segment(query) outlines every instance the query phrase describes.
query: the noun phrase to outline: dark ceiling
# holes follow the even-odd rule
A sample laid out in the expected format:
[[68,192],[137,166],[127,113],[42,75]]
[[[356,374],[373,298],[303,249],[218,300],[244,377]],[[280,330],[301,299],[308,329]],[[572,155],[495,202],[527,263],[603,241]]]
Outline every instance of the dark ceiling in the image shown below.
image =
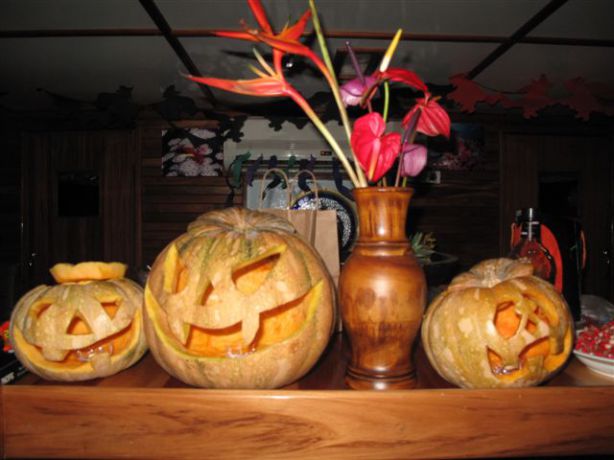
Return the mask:
[[[227,78],[252,78],[247,64],[255,64],[251,53],[252,43],[213,37],[211,31],[218,29],[240,29],[240,20],[244,18],[251,27],[256,24],[246,2],[237,0],[3,0],[0,18],[0,52],[2,56],[2,71],[0,75],[0,108],[13,113],[43,112],[54,109],[61,97],[68,102],[87,105],[95,102],[101,93],[115,94],[121,86],[128,87],[129,98],[140,106],[154,105],[165,99],[165,90],[174,85],[174,94],[189,97],[200,107],[221,110],[247,103],[248,110],[256,100],[202,87],[188,81],[180,74],[188,72]],[[336,56],[341,76],[348,72],[342,61],[344,44],[348,39],[356,50],[365,51],[365,65],[370,54],[378,55],[387,45],[395,30],[401,26],[405,34],[392,65],[413,70],[436,88],[449,90],[450,76],[464,73],[483,89],[515,93],[545,74],[550,84],[548,91],[554,98],[566,91],[565,82],[580,77],[605,100],[614,100],[614,31],[610,0],[319,0],[318,7],[332,56]],[[270,21],[278,31],[287,20],[295,21],[308,6],[306,0],[264,0]],[[313,70],[297,59],[290,71],[293,81],[309,96],[326,89]],[[318,51],[309,25],[304,39]]]

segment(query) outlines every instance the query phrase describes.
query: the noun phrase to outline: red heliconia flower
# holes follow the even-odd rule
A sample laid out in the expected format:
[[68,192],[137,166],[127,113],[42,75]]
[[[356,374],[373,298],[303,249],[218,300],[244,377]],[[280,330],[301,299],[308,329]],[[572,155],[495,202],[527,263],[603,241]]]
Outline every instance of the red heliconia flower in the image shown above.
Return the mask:
[[217,88],[240,94],[265,97],[284,96],[290,96],[291,90],[286,82],[283,78],[279,78],[275,76],[267,76],[249,80],[233,80],[210,77],[197,77],[188,75],[187,78],[198,83],[205,84]]
[[286,26],[279,34],[275,34],[268,20],[263,6],[260,0],[249,0],[248,3],[261,29],[261,30],[245,28],[245,32],[227,31],[222,30],[213,32],[215,36],[265,43],[273,48],[274,61],[275,67],[278,72],[281,70],[281,58],[284,53],[289,53],[301,55],[311,59],[322,70],[328,72],[325,65],[313,51],[299,41],[311,16],[311,10],[306,10],[298,21],[290,26]]
[[379,113],[374,112],[363,116],[356,120],[351,137],[351,145],[355,155],[362,169],[364,170],[369,181],[377,181],[392,167],[399,153],[400,149],[401,135],[395,132],[391,133],[385,133],[386,124]]
[[400,167],[401,167],[400,175],[404,177],[415,177],[423,170],[427,163],[427,149],[425,146],[418,144],[410,144],[406,143],[403,147],[401,157]]
[[435,99],[431,97],[431,94],[427,92],[424,98],[418,99],[416,104],[405,116],[402,123],[405,127],[409,123],[416,112],[420,110],[420,116],[415,130],[428,136],[433,136],[442,135],[449,138],[450,134],[450,119],[447,113]]

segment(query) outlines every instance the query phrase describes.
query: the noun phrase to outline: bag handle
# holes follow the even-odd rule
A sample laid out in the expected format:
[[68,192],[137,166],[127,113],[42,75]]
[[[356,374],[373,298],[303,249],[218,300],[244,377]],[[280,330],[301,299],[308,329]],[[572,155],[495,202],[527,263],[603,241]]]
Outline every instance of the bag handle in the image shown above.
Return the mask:
[[[314,191],[315,201],[317,205],[316,210],[320,208],[319,185],[317,179],[315,175],[311,170],[307,169],[302,169],[297,172],[291,179],[292,183],[297,182],[298,184],[298,179],[302,174],[306,174],[311,176],[313,183],[314,187]],[[290,195],[290,200],[293,198],[293,194]],[[293,202],[289,200],[289,207],[291,202]]]
[[[308,240],[311,245],[315,245],[315,241],[317,220],[317,212],[320,208],[319,187],[315,174],[311,171],[307,169],[302,169],[295,174],[292,179],[292,183],[297,182],[300,175],[305,174],[310,175],[312,179],[314,188],[314,193],[316,205],[315,209],[306,209],[301,211],[306,211],[308,218],[308,233],[309,237]],[[289,201],[289,208],[291,204],[291,201]],[[292,200],[292,194],[289,199]]]
[[262,209],[263,207],[264,194],[265,180],[267,176],[271,173],[275,173],[281,176],[285,182],[287,187],[287,202],[286,209],[290,210],[289,209],[291,201],[292,195],[292,189],[291,184],[286,173],[282,169],[276,168],[270,168],[264,172],[260,186],[259,196],[258,203],[258,209]]
[[289,210],[295,194],[293,193],[294,183],[297,182],[300,175],[305,174],[310,175],[313,182],[315,201],[317,204],[316,210],[320,208],[319,185],[316,176],[312,171],[305,169],[300,170],[290,179],[286,173],[281,168],[269,168],[263,174],[259,192],[258,209],[263,209],[264,192],[265,182],[268,175],[272,173],[278,174],[285,182],[287,186],[287,204],[286,209]]
[[[263,209],[263,194],[267,175],[271,173],[276,173],[286,182],[287,188],[287,192],[286,219],[292,223],[292,212],[303,212],[307,219],[307,230],[308,240],[310,244],[314,245],[316,232],[317,218],[317,212],[320,206],[318,187],[317,180],[313,172],[305,169],[297,172],[290,180],[285,172],[278,168],[269,168],[263,175],[260,187],[258,209]],[[317,205],[316,209],[293,210],[291,208],[293,193],[294,183],[301,174],[307,174],[311,176],[314,184],[314,194],[316,199]]]

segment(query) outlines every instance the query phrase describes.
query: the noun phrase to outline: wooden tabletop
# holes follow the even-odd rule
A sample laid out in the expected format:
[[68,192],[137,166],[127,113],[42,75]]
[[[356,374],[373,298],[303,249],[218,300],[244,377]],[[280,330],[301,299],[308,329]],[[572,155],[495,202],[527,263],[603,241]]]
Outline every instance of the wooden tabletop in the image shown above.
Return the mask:
[[494,390],[465,390],[452,387],[434,372],[420,349],[416,352],[419,389],[386,392],[349,390],[343,381],[348,353],[342,334],[337,334],[315,368],[298,382],[279,390],[209,390],[190,387],[169,376],[148,353],[136,366],[112,377],[74,384],[46,382],[29,373],[13,385],[0,387],[2,458],[145,458],[176,459],[205,458],[363,458],[367,459],[408,458],[508,457],[513,456],[614,454],[614,380],[593,373],[577,360],[571,359],[565,369],[547,384],[533,388]]

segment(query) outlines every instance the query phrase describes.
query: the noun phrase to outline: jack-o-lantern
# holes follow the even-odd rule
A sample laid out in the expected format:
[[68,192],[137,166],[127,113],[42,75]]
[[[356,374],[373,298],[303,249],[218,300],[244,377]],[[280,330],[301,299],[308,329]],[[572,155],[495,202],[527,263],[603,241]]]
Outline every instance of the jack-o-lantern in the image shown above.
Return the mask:
[[533,276],[533,265],[509,259],[502,258],[483,261],[469,271],[454,278],[446,290],[437,296],[427,309],[422,328],[422,338],[423,346],[431,364],[442,377],[455,385],[466,388],[487,388],[520,387],[536,385],[548,379],[564,365],[572,351],[573,341],[573,320],[565,300],[550,283]]
[[145,329],[152,354],[165,370],[180,380],[191,385],[212,388],[277,388],[302,377],[315,363],[327,345],[332,329],[334,302],[333,284],[320,257],[295,231],[289,222],[269,214],[240,208],[230,208],[206,213],[189,225],[187,232],[170,243],[158,256],[149,275],[145,291]]
[[138,284],[124,278],[126,266],[119,263],[85,262],[75,265],[58,263],[50,271],[58,285],[40,285],[27,293],[17,302],[11,317],[10,337],[18,358],[28,370],[48,380],[69,381],[78,381],[110,376],[132,365],[141,358],[147,349],[143,326],[142,312],[143,290]]

